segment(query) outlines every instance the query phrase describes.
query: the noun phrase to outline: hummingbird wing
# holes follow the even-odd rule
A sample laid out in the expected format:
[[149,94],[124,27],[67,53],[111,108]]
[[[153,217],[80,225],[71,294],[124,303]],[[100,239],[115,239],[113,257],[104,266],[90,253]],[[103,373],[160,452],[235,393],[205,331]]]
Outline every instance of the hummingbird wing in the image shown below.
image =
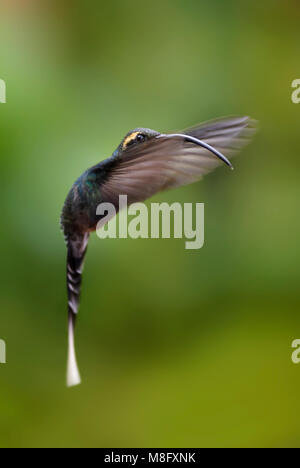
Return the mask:
[[[131,146],[123,152],[108,169],[106,179],[101,187],[101,191],[104,201],[113,203],[117,207],[119,195],[127,195],[129,204],[134,202],[143,201],[160,191],[192,183],[197,181],[223,163],[207,149],[186,141],[177,135],[160,135],[143,143]],[[185,130],[182,134],[192,136],[202,140],[227,156],[231,156],[248,143],[255,130],[255,122],[248,117],[228,117],[204,123],[195,127]]]
[[232,156],[247,143],[256,130],[257,122],[249,117],[245,116],[239,117],[230,117],[214,119],[184,130],[182,133],[192,136],[205,141],[212,146],[216,148],[221,152],[225,152],[228,156]]

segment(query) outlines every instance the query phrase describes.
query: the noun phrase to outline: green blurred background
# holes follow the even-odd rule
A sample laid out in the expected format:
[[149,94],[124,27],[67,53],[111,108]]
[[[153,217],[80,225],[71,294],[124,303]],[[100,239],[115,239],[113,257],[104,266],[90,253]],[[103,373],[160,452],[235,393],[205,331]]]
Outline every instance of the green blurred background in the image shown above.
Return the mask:
[[[299,1],[184,0],[87,2],[2,0],[0,26],[0,77],[7,83],[7,104],[0,104],[1,204],[1,308],[0,337],[7,342],[7,364],[0,366],[0,447],[273,447],[300,446],[300,367],[291,362],[291,341],[300,337],[299,291],[299,168],[299,134],[300,106],[291,103],[291,81],[300,77],[299,54]],[[221,168],[200,183],[155,196],[156,201],[206,202],[206,246],[200,251],[185,251],[183,240],[91,240],[86,265],[80,317],[77,332],[78,354],[84,385],[70,390],[64,388],[66,352],[65,244],[58,225],[61,207],[71,184],[84,170],[112,153],[125,133],[138,125],[166,131],[183,128],[201,121],[228,114],[248,114],[260,121],[260,133],[235,163],[235,172]]]

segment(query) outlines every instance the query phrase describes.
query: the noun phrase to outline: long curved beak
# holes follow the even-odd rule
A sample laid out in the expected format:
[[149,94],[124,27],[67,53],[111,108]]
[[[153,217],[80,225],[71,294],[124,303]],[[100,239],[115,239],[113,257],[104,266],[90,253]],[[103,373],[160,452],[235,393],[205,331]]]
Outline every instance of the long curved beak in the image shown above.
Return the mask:
[[210,145],[206,143],[203,141],[191,136],[183,134],[167,134],[163,136],[172,137],[180,137],[184,139],[184,141],[190,142],[205,148],[216,156],[232,169],[234,169],[230,161],[221,153]]

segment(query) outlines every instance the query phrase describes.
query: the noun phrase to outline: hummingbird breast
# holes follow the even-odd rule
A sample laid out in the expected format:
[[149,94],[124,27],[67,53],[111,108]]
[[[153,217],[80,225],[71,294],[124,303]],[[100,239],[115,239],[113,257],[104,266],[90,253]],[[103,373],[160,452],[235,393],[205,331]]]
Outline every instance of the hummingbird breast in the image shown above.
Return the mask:
[[75,232],[85,233],[86,232],[95,230],[99,218],[96,214],[97,207],[102,201],[102,199],[99,181],[92,169],[85,172],[73,185],[65,201],[62,212],[61,220],[61,224],[65,234],[69,235]]

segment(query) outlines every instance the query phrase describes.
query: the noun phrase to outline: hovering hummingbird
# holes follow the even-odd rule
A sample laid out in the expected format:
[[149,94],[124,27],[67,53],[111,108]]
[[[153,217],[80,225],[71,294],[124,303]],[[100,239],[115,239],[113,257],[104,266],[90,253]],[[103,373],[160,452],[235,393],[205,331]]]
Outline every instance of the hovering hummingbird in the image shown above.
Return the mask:
[[108,202],[114,204],[117,213],[119,206],[119,195],[128,195],[128,204],[143,201],[160,191],[195,182],[223,163],[233,169],[232,164],[223,153],[232,155],[247,143],[255,130],[255,122],[248,117],[227,117],[204,123],[179,133],[165,134],[147,128],[137,128],[126,135],[112,156],[87,170],[79,177],[72,187],[67,197],[62,210],[61,223],[67,246],[67,282],[68,304],[68,355],[67,386],[78,385],[81,381],[76,359],[74,340],[74,329],[79,303],[83,265],[90,233],[95,230],[101,216],[95,214],[99,203]]

